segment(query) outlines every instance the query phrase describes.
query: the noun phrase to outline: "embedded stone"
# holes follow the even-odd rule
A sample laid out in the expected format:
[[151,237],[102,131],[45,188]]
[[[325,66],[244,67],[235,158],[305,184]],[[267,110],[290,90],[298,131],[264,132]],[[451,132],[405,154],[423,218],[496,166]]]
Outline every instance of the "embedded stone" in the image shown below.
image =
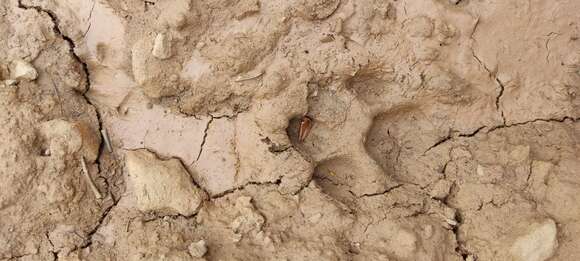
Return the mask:
[[38,77],[38,73],[34,67],[28,62],[21,60],[15,60],[14,62],[13,60],[12,72],[11,70],[12,75],[11,75],[13,79],[20,80],[27,80],[31,81],[36,79]]
[[548,219],[542,223],[530,227],[528,233],[517,238],[511,248],[511,253],[516,259],[514,260],[529,261],[541,261],[548,260],[554,253],[557,247],[557,228],[555,223],[552,219]]
[[199,258],[203,257],[207,252],[208,249],[205,240],[200,240],[198,241],[193,243],[192,242],[188,248],[189,252],[192,257]]
[[170,58],[172,54],[171,47],[171,37],[168,35],[164,33],[158,33],[155,39],[152,52],[153,56],[161,60]]
[[188,173],[179,160],[175,159],[164,160],[160,159],[154,154],[146,150],[138,150],[126,152],[126,164],[128,171],[128,182],[136,201],[136,207],[140,210],[146,212],[151,211],[160,212],[168,214],[190,216],[196,213],[205,196],[203,192],[193,183]]

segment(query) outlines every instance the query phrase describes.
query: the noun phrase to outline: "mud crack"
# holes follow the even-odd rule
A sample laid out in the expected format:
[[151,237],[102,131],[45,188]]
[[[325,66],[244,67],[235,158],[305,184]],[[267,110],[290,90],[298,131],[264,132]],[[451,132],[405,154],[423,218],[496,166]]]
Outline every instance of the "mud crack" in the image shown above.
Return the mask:
[[[76,54],[74,50],[76,46],[73,40],[62,32],[60,28],[60,23],[58,17],[50,10],[45,9],[38,6],[29,6],[22,3],[22,0],[18,0],[18,8],[26,10],[32,9],[36,10],[39,14],[46,14],[51,20],[53,24],[53,29],[56,34],[68,44],[69,48],[69,52],[72,56],[81,66],[83,70],[85,78],[85,84],[84,92],[81,93],[81,95],[86,102],[95,110],[99,131],[103,128],[102,118],[98,109],[86,95],[91,88],[90,75],[89,69],[87,64]],[[99,173],[101,172],[101,158],[104,148],[102,140],[99,149],[98,155],[96,161]]]
[[498,95],[496,96],[496,100],[495,102],[496,108],[500,113],[501,119],[502,117],[502,122],[505,124],[506,121],[504,113],[502,108],[501,107],[501,99],[504,93],[505,87],[503,83],[496,77],[495,80],[500,88]]
[[274,181],[258,182],[248,182],[242,185],[225,191],[210,197],[210,200],[218,199],[224,197],[237,191],[244,190],[247,186],[254,185],[258,186],[267,185],[271,185],[280,186],[282,177],[280,177]]
[[447,135],[428,148],[423,154],[424,155],[428,152],[456,137],[472,137],[476,135],[483,129],[487,127],[488,126],[480,126],[480,127],[473,131],[474,132],[466,133],[454,133],[451,129]]
[[[73,40],[62,32],[60,28],[60,23],[58,17],[50,10],[45,9],[38,6],[29,6],[22,3],[22,0],[18,0],[18,8],[26,10],[32,9],[36,10],[39,14],[46,14],[51,20],[53,24],[53,30],[58,36],[68,44],[69,52],[75,61],[79,63],[83,69],[85,80],[84,92],[80,93],[83,98],[95,111],[99,131],[103,129],[103,124],[101,115],[98,109],[87,96],[87,94],[91,87],[90,74],[88,66],[75,52],[76,45]],[[117,205],[120,199],[115,200],[111,193],[111,197],[113,200],[113,204],[106,208],[93,229],[87,233],[86,243],[77,248],[83,249],[92,245],[92,238],[101,226],[109,214],[113,207]],[[99,150],[96,161],[98,172],[101,173],[101,159],[105,148],[102,139],[99,145]],[[51,252],[56,256],[55,260],[59,258],[53,248]],[[105,178],[107,186],[108,191],[110,182]]]
[[430,151],[454,139],[459,137],[466,138],[470,138],[475,136],[481,132],[481,130],[488,128],[488,129],[484,134],[488,134],[496,130],[506,128],[525,125],[527,124],[539,122],[554,122],[563,123],[568,120],[574,122],[580,121],[580,117],[575,117],[565,116],[561,118],[551,118],[547,119],[539,118],[527,121],[509,124],[503,124],[489,127],[484,125],[480,127],[471,133],[460,133],[456,135],[448,135],[431,146],[422,154],[425,155]]
[[49,236],[49,234],[50,233],[46,232],[45,235],[48,242],[50,246],[51,247],[50,252],[52,255],[54,259],[52,260],[57,260],[59,259],[58,255],[60,251],[55,251],[53,242],[52,241]]
[[113,201],[113,205],[112,203],[109,207],[107,207],[92,230],[87,233],[86,243],[75,249],[73,249],[73,251],[79,249],[84,249],[91,246],[93,242],[93,237],[99,229],[101,227],[111,211],[117,205],[121,199],[121,198],[118,199]]
[[539,118],[527,121],[517,123],[498,125],[500,126],[495,126],[489,129],[486,133],[490,133],[498,129],[508,128],[516,126],[520,126],[532,123],[541,122],[554,122],[563,123],[568,120],[574,122],[578,122],[580,119],[580,117],[575,117],[565,116],[561,118],[547,118],[549,119]]
[[186,220],[191,220],[197,217],[198,213],[194,213],[196,214],[188,215],[177,214],[175,215],[155,215],[152,217],[146,218],[142,220],[145,223],[153,222],[158,220],[161,219],[169,219],[169,218],[173,219],[182,218]]
[[384,195],[390,192],[395,189],[399,188],[405,185],[406,184],[398,184],[384,190],[380,192],[372,193],[367,193],[363,194],[357,198],[370,197],[379,196]]
[[215,118],[214,117],[210,115],[211,117],[207,124],[205,128],[203,137],[198,154],[196,158],[196,162],[199,161],[200,158],[203,152],[204,146],[205,145],[208,134],[209,129],[211,125],[211,124]]
[[[487,73],[490,78],[493,78],[493,80],[497,85],[499,89],[498,94],[495,99],[495,103],[496,109],[499,113],[502,119],[502,121],[505,125],[506,119],[503,110],[501,107],[501,99],[505,91],[505,87],[503,83],[498,79],[496,70],[492,71],[483,61],[483,60],[478,57],[473,47],[471,47],[472,56],[476,61]],[[480,20],[477,18],[474,28],[470,37],[472,41],[476,42],[475,38],[473,38],[473,34],[474,34],[478,24]]]

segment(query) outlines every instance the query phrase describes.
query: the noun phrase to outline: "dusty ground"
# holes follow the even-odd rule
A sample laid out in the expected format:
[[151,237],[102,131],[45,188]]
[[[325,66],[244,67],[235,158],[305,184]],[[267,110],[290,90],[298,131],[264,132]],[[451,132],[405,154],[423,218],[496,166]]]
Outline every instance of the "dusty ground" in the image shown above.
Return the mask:
[[[539,0],[204,0],[2,0],[0,6],[0,260],[471,260],[580,260],[580,122],[580,0],[545,1]],[[311,130],[303,141],[299,139],[302,118],[312,119]]]

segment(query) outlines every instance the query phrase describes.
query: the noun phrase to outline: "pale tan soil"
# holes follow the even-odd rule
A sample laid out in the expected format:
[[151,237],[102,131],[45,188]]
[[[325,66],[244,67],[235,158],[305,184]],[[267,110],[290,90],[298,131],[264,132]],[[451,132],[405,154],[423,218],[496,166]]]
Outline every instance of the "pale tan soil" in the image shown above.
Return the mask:
[[[0,2],[0,260],[382,260],[580,260],[580,108],[580,1],[501,0],[206,0],[6,0]],[[302,117],[312,118],[312,127],[304,141],[298,140]],[[89,177],[83,174],[83,160]]]

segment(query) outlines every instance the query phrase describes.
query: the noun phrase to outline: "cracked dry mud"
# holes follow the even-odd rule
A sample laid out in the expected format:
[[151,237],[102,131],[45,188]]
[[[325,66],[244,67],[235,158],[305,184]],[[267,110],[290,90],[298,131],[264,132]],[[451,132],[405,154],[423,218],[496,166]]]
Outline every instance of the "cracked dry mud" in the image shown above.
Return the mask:
[[[501,0],[271,0],[83,0],[0,0],[0,175],[0,260],[470,260],[580,260],[580,98],[580,1]],[[312,118],[313,126],[305,140],[298,139],[301,117]]]

